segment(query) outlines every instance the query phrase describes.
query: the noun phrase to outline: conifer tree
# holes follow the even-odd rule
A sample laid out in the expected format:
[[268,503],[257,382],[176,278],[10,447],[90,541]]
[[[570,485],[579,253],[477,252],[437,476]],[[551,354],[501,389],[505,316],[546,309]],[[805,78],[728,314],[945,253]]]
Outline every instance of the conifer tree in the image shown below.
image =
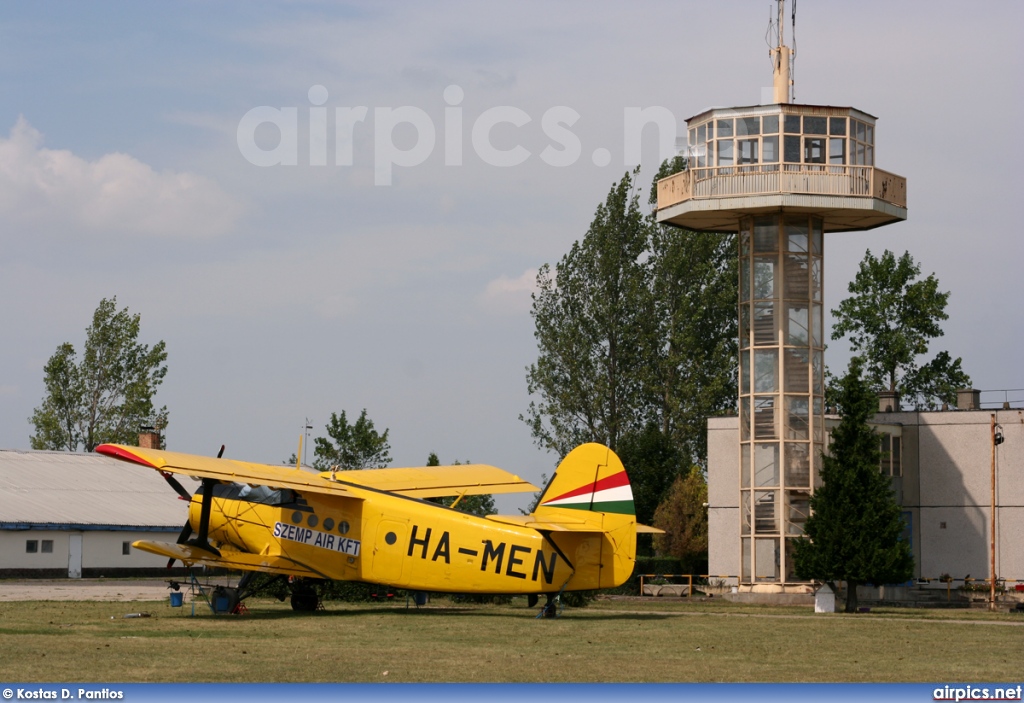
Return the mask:
[[846,612],[855,612],[857,605],[857,586],[866,583],[881,585],[906,581],[912,577],[914,564],[909,544],[901,539],[904,523],[888,478],[879,469],[880,452],[878,436],[866,422],[876,409],[876,397],[862,376],[864,360],[854,357],[847,373],[839,382],[837,397],[842,420],[832,433],[830,453],[823,458],[822,484],[810,499],[812,513],[805,526],[806,540],[796,540],[794,559],[797,576],[827,582],[847,581]]

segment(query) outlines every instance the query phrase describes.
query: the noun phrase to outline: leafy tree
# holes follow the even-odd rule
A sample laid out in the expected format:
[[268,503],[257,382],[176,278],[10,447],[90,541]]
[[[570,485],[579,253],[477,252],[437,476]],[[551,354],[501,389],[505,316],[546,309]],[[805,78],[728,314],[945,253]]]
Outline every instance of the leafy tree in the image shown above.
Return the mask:
[[165,344],[162,340],[152,347],[139,343],[140,314],[130,315],[127,308],[118,311],[115,298],[101,300],[86,331],[86,339],[80,362],[72,343],[62,343],[44,367],[45,397],[29,419],[36,431],[30,438],[31,448],[76,451],[81,447],[90,452],[101,443],[137,444],[139,425],[153,425],[164,429],[168,423],[168,408],[154,409],[153,396],[167,373]]
[[637,521],[643,524],[651,525],[654,519],[656,510],[671,486],[681,472],[682,462],[678,448],[664,432],[652,422],[640,431],[628,433],[623,439],[617,453],[627,470],[632,490]]
[[634,187],[636,171],[621,178],[598,208],[584,239],[577,241],[557,265],[554,274],[546,264],[539,270],[532,309],[539,355],[536,363],[527,368],[528,393],[541,396],[540,403],[531,402],[525,419],[537,444],[564,457],[576,445],[589,441],[600,442],[614,449],[625,432],[642,425],[643,347],[652,319],[647,268],[642,260],[648,248],[649,225],[639,206],[639,198]]
[[847,287],[852,296],[842,301],[838,309],[831,311],[837,320],[831,336],[835,341],[849,334],[852,348],[866,359],[866,379],[874,390],[894,391],[917,406],[933,409],[941,402],[956,403],[956,389],[970,386],[971,380],[961,367],[961,358],[952,359],[944,350],[929,361],[918,366],[918,358],[928,352],[929,341],[944,334],[938,322],[948,319],[945,309],[950,293],[938,291],[938,282],[934,273],[919,281],[920,267],[906,251],[899,259],[887,250],[877,259],[868,251],[853,282]]
[[[687,465],[695,463],[706,467],[707,417],[735,410],[737,393],[737,261],[735,235],[700,233],[657,224],[651,216],[651,291],[656,328],[645,352],[645,365],[651,406],[647,416],[659,418],[662,433],[669,438]],[[685,169],[685,159],[677,157],[663,163],[652,184],[649,204],[656,205],[656,181]],[[671,484],[674,475],[666,477],[665,487]]]
[[807,539],[795,540],[794,565],[799,578],[832,582],[843,580],[847,582],[846,612],[855,612],[857,605],[857,586],[866,583],[884,584],[904,582],[912,577],[914,564],[909,545],[901,539],[904,523],[888,479],[879,469],[879,439],[867,422],[877,409],[877,400],[868,383],[862,378],[863,361],[855,356],[846,375],[839,382],[838,401],[842,419],[832,434],[830,454],[823,457],[822,483],[810,500],[812,513],[804,526]]
[[[493,495],[489,494],[481,495],[466,495],[456,503],[457,497],[448,496],[430,499],[434,502],[450,508],[455,503],[455,510],[483,517],[497,513]],[[440,462],[436,453],[430,452],[426,466],[440,466]],[[461,465],[463,462],[456,461],[451,465]]]
[[706,568],[708,549],[708,515],[706,505],[708,498],[707,484],[700,467],[694,466],[684,475],[676,478],[666,496],[655,512],[654,526],[664,530],[666,534],[654,535],[654,547],[658,554],[672,556],[680,560],[684,570],[699,573]]
[[373,421],[368,418],[366,409],[363,409],[358,419],[350,424],[347,420],[345,410],[339,415],[332,413],[326,428],[328,437],[319,437],[315,438],[314,468],[321,471],[328,470],[333,466],[343,470],[386,467],[391,461],[387,429],[381,434],[375,430]]
[[[546,264],[539,272],[532,310],[538,347],[538,361],[527,369],[528,391],[540,399],[531,403],[525,419],[537,444],[563,457],[581,442],[601,442],[618,452],[630,476],[639,520],[648,523],[681,469],[693,464],[706,465],[706,417],[736,408],[737,333],[736,322],[737,257],[734,236],[691,232],[657,224],[654,214],[641,214],[635,189],[636,170],[614,185],[582,240],[574,244],[552,272]],[[683,158],[663,162],[654,182],[687,167]]]

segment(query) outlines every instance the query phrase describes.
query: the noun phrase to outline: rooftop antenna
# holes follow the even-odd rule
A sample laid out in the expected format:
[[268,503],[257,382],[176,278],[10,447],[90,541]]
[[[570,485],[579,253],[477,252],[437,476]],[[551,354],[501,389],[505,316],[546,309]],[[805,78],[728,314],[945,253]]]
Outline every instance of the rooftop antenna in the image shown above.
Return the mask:
[[793,102],[797,102],[797,0],[793,0],[793,53],[790,54],[790,98]]
[[[784,26],[785,0],[777,0],[777,9],[778,45],[770,51],[773,67],[773,85],[774,103],[791,103],[791,90],[793,83],[791,77],[792,59],[794,52],[784,43]],[[795,0],[794,6],[793,21],[795,34]]]

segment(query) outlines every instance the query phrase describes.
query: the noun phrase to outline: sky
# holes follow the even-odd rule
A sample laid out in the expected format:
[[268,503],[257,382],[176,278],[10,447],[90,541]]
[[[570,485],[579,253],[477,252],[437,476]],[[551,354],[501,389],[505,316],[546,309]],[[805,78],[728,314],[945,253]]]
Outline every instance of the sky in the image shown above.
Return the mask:
[[[553,470],[556,457],[537,448],[520,416],[529,404],[524,371],[538,356],[529,311],[536,270],[556,262],[581,238],[611,186],[639,162],[644,187],[676,140],[651,124],[638,133],[629,118],[639,110],[671,115],[682,139],[687,119],[709,107],[757,105],[772,76],[765,35],[773,3],[732,0],[717,2],[295,2],[9,2],[0,9],[0,448],[29,448],[30,414],[43,398],[43,365],[63,341],[80,348],[93,311],[104,296],[142,316],[141,342],[167,344],[169,372],[155,399],[169,408],[168,447],[211,455],[224,443],[229,457],[277,464],[294,452],[307,419],[317,437],[333,411],[355,417],[364,407],[379,429],[388,428],[394,466],[420,465],[435,451],[443,463],[466,460],[499,466],[536,482]],[[907,251],[951,293],[944,335],[931,346],[961,358],[977,389],[1024,389],[1020,276],[1024,254],[1017,202],[1024,57],[1017,35],[1024,13],[1019,2],[805,2],[797,13],[795,95],[799,103],[852,106],[878,117],[876,164],[908,179],[908,220],[876,231],[826,236],[825,309],[837,306],[866,251]],[[830,343],[827,364],[844,369],[850,353],[842,341]],[[499,499],[505,510],[528,501],[526,496]]]

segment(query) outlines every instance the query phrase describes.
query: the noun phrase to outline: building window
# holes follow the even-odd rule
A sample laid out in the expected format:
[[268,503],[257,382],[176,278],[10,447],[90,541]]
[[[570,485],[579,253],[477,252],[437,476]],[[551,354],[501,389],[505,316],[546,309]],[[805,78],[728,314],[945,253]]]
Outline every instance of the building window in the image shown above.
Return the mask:
[[128,541],[124,541],[122,544],[122,555],[130,555],[131,551],[131,543]]
[[42,540],[41,545],[41,553],[53,553],[53,540]]
[[38,540],[26,540],[26,553],[34,554],[38,552]]
[[[897,477],[902,476],[901,448],[902,435],[895,433],[891,433],[892,428],[882,428],[875,428],[879,429],[880,441],[880,469],[884,476]],[[891,431],[886,433],[886,429]]]

